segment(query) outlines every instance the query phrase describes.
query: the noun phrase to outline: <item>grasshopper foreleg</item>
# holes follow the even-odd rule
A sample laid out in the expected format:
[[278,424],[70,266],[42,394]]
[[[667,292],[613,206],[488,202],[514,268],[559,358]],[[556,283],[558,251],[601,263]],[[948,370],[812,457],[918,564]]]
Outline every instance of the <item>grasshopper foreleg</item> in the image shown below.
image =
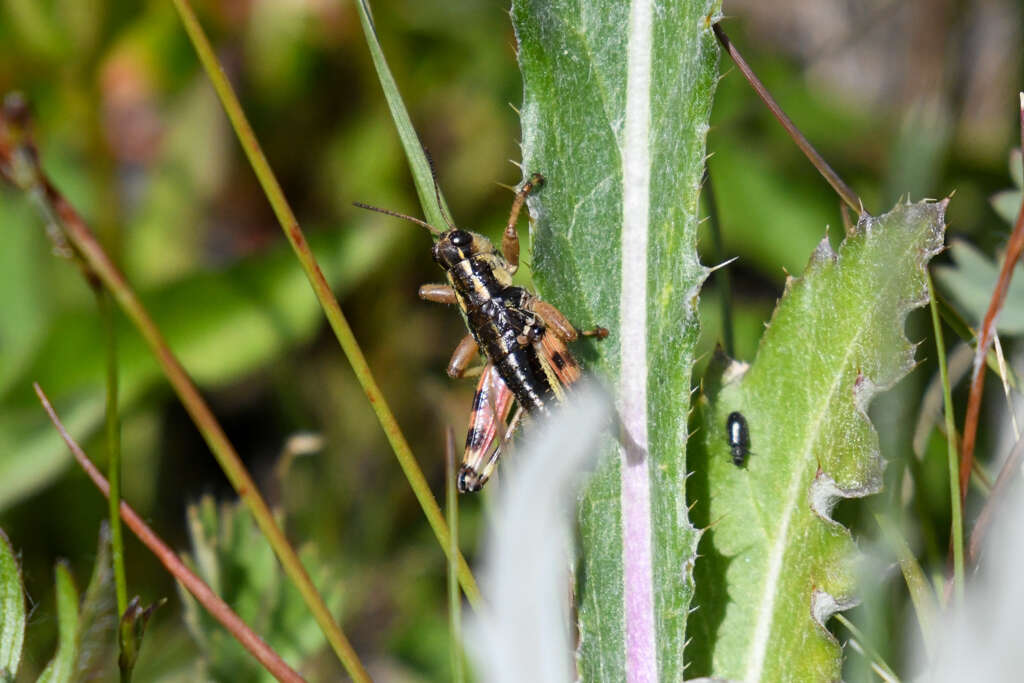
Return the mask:
[[533,173],[516,194],[505,230],[502,237],[502,254],[507,262],[510,274],[515,274],[519,266],[519,241],[516,226],[520,212],[527,196],[530,192],[544,184],[544,177],[538,173]]
[[457,297],[455,291],[451,286],[444,284],[424,284],[419,289],[418,294],[421,299],[437,303],[448,304],[457,304]]

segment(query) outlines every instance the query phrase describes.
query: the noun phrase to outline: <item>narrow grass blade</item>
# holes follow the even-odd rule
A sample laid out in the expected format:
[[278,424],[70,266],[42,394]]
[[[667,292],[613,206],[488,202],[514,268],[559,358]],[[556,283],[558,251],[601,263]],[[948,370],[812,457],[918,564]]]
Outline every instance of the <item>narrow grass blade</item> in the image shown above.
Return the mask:
[[954,563],[954,583],[957,602],[962,602],[964,593],[963,495],[958,470],[958,458],[956,442],[956,431],[950,381],[948,375],[944,340],[938,313],[932,281],[929,275],[926,279],[929,295],[930,307],[943,392],[949,473],[951,518],[951,545]]
[[[598,446],[610,412],[606,398],[591,387],[581,387],[561,409],[525,439],[514,463],[505,465],[502,487],[486,537],[482,574],[489,608],[476,614],[467,626],[468,645],[479,679],[491,683],[517,683],[525,681],[565,682],[575,680],[572,640],[570,574],[574,504],[578,490],[601,451]],[[598,680],[619,680],[604,676]]]
[[443,228],[446,224],[445,216],[449,215],[440,190],[436,187],[431,166],[416,132],[387,63],[377,35],[368,0],[356,0],[356,6],[366,41],[397,131],[408,161],[421,206],[428,223]]
[[447,577],[451,664],[452,670],[452,680],[456,683],[463,683],[465,676],[462,647],[462,631],[461,596],[458,584],[458,566],[454,559],[458,554],[459,540],[458,494],[456,489],[455,440],[453,431],[450,426],[446,430],[446,509],[451,549],[448,555],[448,568]]

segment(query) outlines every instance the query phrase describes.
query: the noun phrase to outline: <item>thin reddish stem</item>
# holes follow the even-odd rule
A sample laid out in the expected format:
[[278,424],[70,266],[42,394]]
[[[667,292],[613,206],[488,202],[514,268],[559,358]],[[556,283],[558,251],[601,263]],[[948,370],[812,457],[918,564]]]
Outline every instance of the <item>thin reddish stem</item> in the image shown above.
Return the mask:
[[[985,376],[985,358],[996,331],[996,319],[1004,304],[1016,264],[1024,250],[1024,203],[1023,201],[1008,243],[1001,271],[980,331],[976,348],[972,382],[969,395],[964,430],[959,473],[961,502],[965,499],[974,456],[980,410],[980,404],[983,392]],[[1024,153],[1024,94],[1022,92],[1020,114],[1021,148]]]
[[972,532],[969,545],[969,558],[971,563],[975,563],[979,557],[982,544],[992,520],[992,516],[1007,487],[1012,476],[1018,472],[1024,457],[1024,438],[1019,438],[1000,471],[991,493],[978,517]]
[[722,46],[730,56],[738,68],[771,112],[791,137],[795,143],[844,202],[859,215],[864,213],[863,203],[859,197],[836,173],[784,112],[765,87],[724,32],[720,24],[714,24],[713,29],[716,36]]
[[[303,683],[304,679],[295,671],[253,631],[244,622],[201,578],[191,571],[126,502],[120,501],[120,516],[127,526],[181,584],[278,680],[293,683]],[[40,386],[34,382],[34,389],[44,409],[60,435],[77,461],[103,495],[109,497],[109,484],[85,453],[67,431]]]

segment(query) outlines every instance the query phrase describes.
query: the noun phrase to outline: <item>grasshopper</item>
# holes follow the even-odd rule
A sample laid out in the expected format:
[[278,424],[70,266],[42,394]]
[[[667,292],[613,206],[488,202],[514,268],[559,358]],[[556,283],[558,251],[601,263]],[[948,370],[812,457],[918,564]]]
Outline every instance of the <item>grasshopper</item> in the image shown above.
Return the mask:
[[[519,265],[519,243],[516,225],[523,205],[529,193],[543,184],[545,178],[536,172],[518,189],[502,239],[500,253],[487,237],[455,227],[445,216],[449,229],[443,231],[419,219],[363,204],[357,206],[405,219],[427,228],[436,239],[432,252],[433,258],[446,272],[447,284],[425,284],[418,289],[420,298],[433,302],[458,305],[470,331],[455,348],[446,372],[453,378],[467,376],[470,364],[479,352],[486,358],[474,398],[464,454],[457,478],[459,492],[479,491],[493,473],[504,445],[526,414],[547,414],[550,405],[563,400],[567,389],[580,378],[580,367],[566,345],[583,335],[604,338],[609,333],[602,327],[579,331],[557,308],[512,282]],[[519,407],[506,426],[514,400]]]

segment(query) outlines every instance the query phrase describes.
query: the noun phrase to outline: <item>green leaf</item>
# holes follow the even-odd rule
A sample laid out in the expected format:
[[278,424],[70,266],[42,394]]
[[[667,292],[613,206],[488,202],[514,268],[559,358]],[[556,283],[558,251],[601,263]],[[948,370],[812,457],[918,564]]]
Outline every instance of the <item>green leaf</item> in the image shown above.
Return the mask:
[[18,670],[21,660],[26,622],[25,603],[20,568],[10,543],[5,533],[0,529],[0,680],[6,681],[13,680]]
[[[969,243],[959,240],[953,240],[949,249],[955,266],[937,266],[934,270],[935,278],[944,292],[956,302],[972,324],[978,327],[987,313],[998,278],[1001,265],[994,262]],[[1000,334],[1017,335],[1024,333],[1024,267],[1019,262],[1014,268],[1013,275],[1003,308],[997,320],[997,327]]]
[[1024,188],[1024,155],[1020,148],[1016,147],[1010,150],[1009,159],[1009,170],[1011,179],[1014,185],[1019,189]]
[[56,590],[57,616],[59,631],[57,651],[39,678],[37,683],[65,683],[72,680],[75,669],[77,654],[80,623],[79,615],[78,594],[73,578],[66,564],[59,562],[56,567]]
[[[294,345],[310,339],[321,324],[322,312],[288,246],[283,245],[220,272],[204,272],[144,294],[142,298],[174,351],[195,380],[202,386],[223,385],[259,368]],[[37,380],[50,397],[74,436],[82,441],[102,425],[103,417],[104,344],[96,310],[91,305],[85,309],[65,311],[55,317],[45,338],[35,346],[34,356],[11,387],[0,398],[0,511],[49,483],[71,463],[70,454],[39,407],[30,383]],[[356,230],[346,229],[314,233],[309,241],[337,295],[349,290],[379,263],[398,233],[379,228]],[[117,329],[122,410],[134,405],[147,390],[162,383],[162,372],[139,334],[122,318]]]
[[1015,190],[1004,190],[999,192],[992,196],[991,201],[992,207],[1000,217],[1007,223],[1012,226],[1015,222],[1020,210],[1024,194],[1020,189]]
[[[719,388],[708,382],[710,400],[701,400],[702,452],[695,448],[690,496],[694,503],[694,521],[707,526],[697,573],[697,611],[693,618],[693,665],[686,673],[741,680],[838,680],[841,670],[842,651],[824,626],[831,614],[854,604],[856,550],[849,531],[829,518],[838,499],[870,495],[880,489],[882,468],[877,435],[866,414],[871,398],[880,390],[891,386],[914,366],[914,348],[904,336],[904,319],[910,310],[927,302],[925,266],[942,247],[946,201],[901,205],[880,218],[865,216],[835,254],[825,238],[819,245],[802,277],[790,280],[750,368],[734,363],[721,375]],[[750,426],[750,453],[743,468],[733,465],[724,429],[730,412],[741,411]]]
[[998,215],[1011,226],[1014,225],[1019,214],[1024,196],[1024,166],[1022,160],[1022,151],[1018,148],[1013,148],[1009,156],[1009,173],[1015,188],[1001,191],[991,197],[991,205]]
[[114,664],[117,650],[117,627],[118,619],[115,587],[111,559],[111,540],[108,522],[104,521],[100,527],[92,576],[83,596],[80,611],[79,642],[74,680],[111,680],[116,677]]
[[514,0],[512,11],[525,87],[522,117],[523,172],[544,174],[548,183],[528,202],[534,219],[532,266],[540,293],[566,313],[577,326],[605,325],[612,333],[605,342],[577,346],[583,361],[614,393],[631,448],[628,456],[609,446],[580,504],[582,548],[579,589],[580,669],[584,680],[682,680],[687,613],[693,589],[692,568],[698,536],[687,518],[684,490],[689,391],[698,327],[697,294],[708,270],[699,264],[695,247],[699,194],[718,53],[711,27],[719,12],[719,2]]
[[146,627],[155,610],[166,602],[165,598],[146,607],[142,607],[140,596],[134,596],[129,602],[119,623],[118,636],[120,644],[120,654],[118,658],[118,663],[121,679],[125,683],[130,682],[141,648]]
[[[216,504],[211,497],[205,497],[197,504],[189,507],[188,515],[193,551],[190,561],[194,569],[232,608],[239,616],[283,658],[294,666],[306,661],[327,644],[316,622],[305,607],[297,590],[285,575],[248,511],[238,504]],[[186,624],[205,655],[206,675],[213,681],[274,681],[273,677],[211,616],[200,606],[190,594],[179,586],[179,593],[185,605]],[[300,549],[300,557],[333,613],[338,614],[342,595],[340,583],[334,580],[313,546]]]

